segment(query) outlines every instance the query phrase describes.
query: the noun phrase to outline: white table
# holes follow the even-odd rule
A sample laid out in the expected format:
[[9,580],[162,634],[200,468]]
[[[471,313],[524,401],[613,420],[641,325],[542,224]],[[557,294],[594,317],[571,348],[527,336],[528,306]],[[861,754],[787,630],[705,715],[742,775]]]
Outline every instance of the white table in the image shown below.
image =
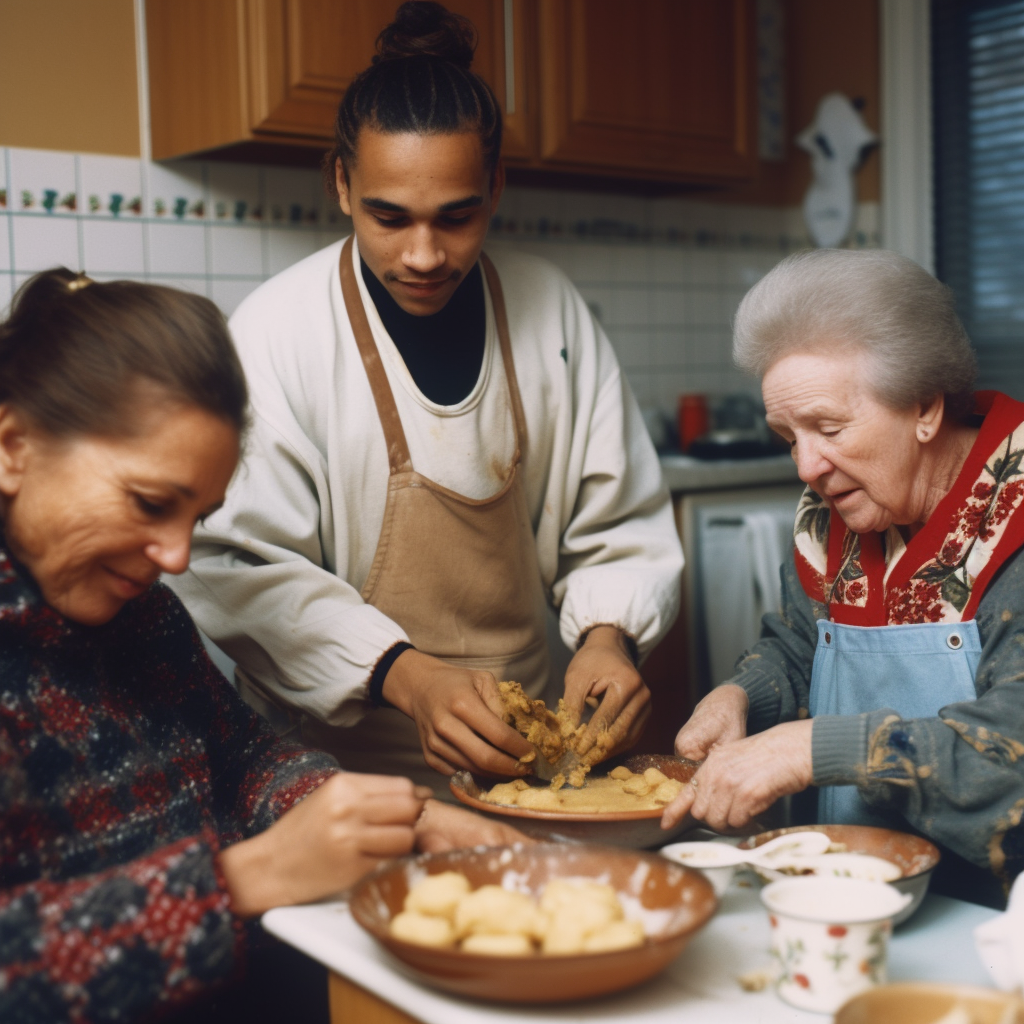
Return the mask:
[[[787,1024],[804,1021],[821,1023],[828,1018],[787,1007],[770,989],[759,993],[743,992],[736,976],[769,966],[769,926],[755,886],[744,888],[735,880],[725,895],[718,913],[664,973],[638,988],[590,1002],[540,1007],[495,1005],[461,999],[421,985],[404,968],[355,923],[344,902],[272,910],[262,918],[265,928],[338,974],[425,1024],[500,1024],[514,1021],[559,1022],[628,1021],[632,1024],[756,1024]],[[937,980],[987,986],[991,984],[974,948],[972,928],[997,914],[991,909],[939,896],[928,896],[915,916],[895,932],[890,949],[889,980]]]

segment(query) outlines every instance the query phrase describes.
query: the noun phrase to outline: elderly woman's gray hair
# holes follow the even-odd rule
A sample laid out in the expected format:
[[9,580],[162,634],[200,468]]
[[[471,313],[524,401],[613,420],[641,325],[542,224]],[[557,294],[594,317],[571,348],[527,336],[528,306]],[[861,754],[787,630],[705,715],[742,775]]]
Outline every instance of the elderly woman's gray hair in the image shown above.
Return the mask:
[[828,353],[847,346],[868,350],[874,362],[871,384],[879,400],[893,408],[905,409],[943,393],[949,415],[959,418],[970,413],[977,363],[968,336],[956,314],[952,292],[910,259],[889,251],[821,249],[794,254],[778,264],[745,295],[735,316],[733,352],[736,365],[761,377],[782,357],[795,352]]

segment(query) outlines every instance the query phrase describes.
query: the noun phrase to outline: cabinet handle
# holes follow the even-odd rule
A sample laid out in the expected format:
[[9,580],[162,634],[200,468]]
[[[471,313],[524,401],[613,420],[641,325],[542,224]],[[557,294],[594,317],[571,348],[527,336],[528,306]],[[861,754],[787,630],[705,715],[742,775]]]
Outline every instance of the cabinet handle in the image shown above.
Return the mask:
[[514,27],[514,0],[504,0],[504,46],[505,68],[505,91],[506,95],[505,112],[508,116],[514,115],[516,111],[515,90],[515,50]]

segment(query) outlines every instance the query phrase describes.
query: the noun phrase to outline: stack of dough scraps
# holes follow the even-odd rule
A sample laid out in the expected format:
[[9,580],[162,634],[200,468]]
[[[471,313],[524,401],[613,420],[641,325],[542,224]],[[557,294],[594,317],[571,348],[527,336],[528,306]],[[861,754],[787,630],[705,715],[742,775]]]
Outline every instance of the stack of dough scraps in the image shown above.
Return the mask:
[[389,923],[393,937],[417,944],[490,955],[575,954],[587,952],[603,952],[642,946],[644,933],[642,922],[625,920],[622,906],[613,887],[588,880],[553,880],[546,885],[538,903],[524,893],[507,890],[497,885],[485,885],[473,891],[464,875],[450,871],[427,877],[410,888],[402,911]]
[[591,777],[583,789],[536,787],[521,779],[506,783],[499,783],[480,795],[481,800],[503,806],[513,806],[534,810],[588,814],[618,811],[656,810],[662,808],[676,797],[683,787],[681,782],[669,778],[656,768],[648,768],[643,774],[635,774],[623,766],[615,768],[605,777]]

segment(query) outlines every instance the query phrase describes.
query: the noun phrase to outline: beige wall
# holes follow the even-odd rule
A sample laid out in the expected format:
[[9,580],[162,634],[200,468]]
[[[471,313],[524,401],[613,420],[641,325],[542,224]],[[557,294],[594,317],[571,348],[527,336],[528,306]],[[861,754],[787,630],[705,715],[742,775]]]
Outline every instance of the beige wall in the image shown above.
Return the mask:
[[140,153],[133,0],[0,0],[0,96],[0,145],[136,156]]

